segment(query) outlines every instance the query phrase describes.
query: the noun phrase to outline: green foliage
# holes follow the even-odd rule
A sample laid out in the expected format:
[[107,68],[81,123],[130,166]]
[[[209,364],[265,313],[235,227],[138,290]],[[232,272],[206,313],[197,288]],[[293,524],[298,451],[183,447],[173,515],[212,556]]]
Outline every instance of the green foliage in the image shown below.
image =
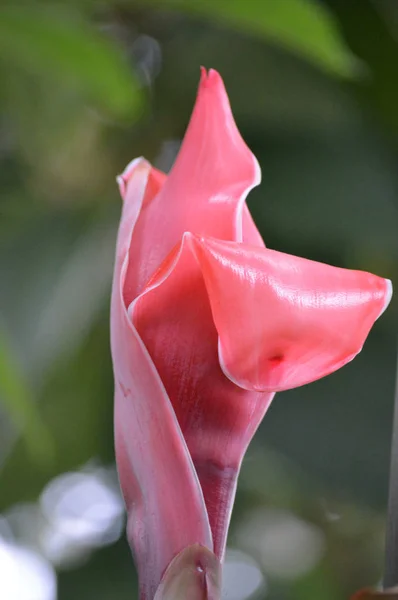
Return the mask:
[[29,452],[30,458],[35,462],[48,466],[48,462],[54,458],[54,442],[48,429],[44,424],[34,401],[34,396],[31,392],[26,377],[13,354],[8,341],[4,332],[0,330],[0,394],[1,402],[16,427],[16,435],[22,434]]
[[87,100],[108,111],[112,115],[120,117],[132,116],[139,109],[141,102],[139,87],[133,73],[121,51],[102,34],[75,14],[71,14],[67,11],[57,11],[32,5],[14,6],[0,7],[0,55],[4,63],[11,69],[16,67],[39,77],[46,76],[47,86],[47,93],[51,95],[51,88],[60,84],[67,85],[81,93]]
[[389,128],[393,127],[396,132],[398,128],[397,106],[398,102],[398,89],[396,83],[398,76],[398,64],[394,58],[398,53],[398,39],[396,33],[396,20],[394,3],[389,0],[383,0],[379,2],[372,0],[365,0],[361,1],[360,19],[354,4],[340,0],[327,0],[331,10],[339,21],[342,34],[346,40],[347,44],[369,70],[370,77],[365,78],[358,90],[366,101],[373,106]]
[[341,39],[337,26],[332,17],[322,5],[314,0],[269,0],[263,3],[256,0],[220,0],[216,1],[210,0],[134,0],[134,4],[153,5],[162,9],[170,8],[205,17],[260,37],[303,57],[319,67],[340,76],[352,75],[355,71],[355,60]]
[[[134,156],[145,155],[163,169],[173,161],[168,142],[181,139],[192,107],[201,64],[218,69],[224,77],[238,126],[261,163],[265,182],[249,196],[249,206],[268,246],[347,267],[373,271],[398,281],[397,123],[398,5],[394,0],[351,2],[343,0],[49,0],[4,1],[0,3],[0,188],[0,320],[0,468],[1,510],[7,515],[21,503],[36,502],[50,480],[84,466],[114,463],[112,423],[113,381],[110,361],[108,312],[114,247],[120,204],[114,178]],[[244,464],[232,524],[231,545],[253,557],[268,580],[267,599],[346,600],[355,589],[376,583],[381,574],[394,379],[397,306],[396,302],[377,324],[360,357],[337,374],[309,386],[276,397]],[[135,597],[136,581],[127,543],[120,541],[87,554],[68,569],[59,568],[59,599],[127,600]],[[261,533],[275,516],[288,524],[321,540],[318,560],[299,573],[276,569]],[[15,534],[18,542],[34,546],[25,520]],[[245,528],[254,515],[263,515],[250,536]],[[39,531],[38,550],[44,534],[45,529]]]

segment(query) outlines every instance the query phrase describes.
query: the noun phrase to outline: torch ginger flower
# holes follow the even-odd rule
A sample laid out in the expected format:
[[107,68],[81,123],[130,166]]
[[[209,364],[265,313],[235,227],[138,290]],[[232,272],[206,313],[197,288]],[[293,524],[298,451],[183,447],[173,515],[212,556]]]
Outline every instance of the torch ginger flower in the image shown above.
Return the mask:
[[260,182],[260,167],[238,132],[220,74],[203,70],[197,100],[182,146],[168,177],[141,158],[134,160],[118,179],[124,204],[118,236],[111,308],[111,340],[115,382],[115,443],[119,475],[128,513],[127,535],[137,562],[142,600],[166,597],[156,592],[167,568],[181,551],[187,551],[200,574],[203,597],[218,597],[210,590],[211,570],[222,562],[239,469],[248,445],[269,406],[275,392],[301,386],[329,374],[349,362],[360,351],[373,324],[389,304],[392,291],[391,282],[368,273],[333,267],[267,249],[244,202],[249,191]]

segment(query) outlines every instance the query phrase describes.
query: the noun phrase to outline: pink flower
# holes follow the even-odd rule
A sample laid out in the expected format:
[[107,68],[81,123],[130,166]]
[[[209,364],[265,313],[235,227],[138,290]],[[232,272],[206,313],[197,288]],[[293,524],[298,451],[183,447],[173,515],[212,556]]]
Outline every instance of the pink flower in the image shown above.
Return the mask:
[[389,303],[392,291],[390,282],[372,274],[333,267],[266,249],[244,201],[249,191],[260,182],[260,167],[238,132],[220,75],[213,70],[203,70],[196,105],[179,154],[168,178],[143,159],[133,161],[118,180],[124,203],[118,238],[111,308],[112,350],[115,380],[115,443],[120,480],[128,512],[128,535],[138,566],[142,599],[152,600],[167,566],[180,551],[196,544],[209,549],[222,561],[240,465],[247,447],[276,391],[293,388],[326,376],[353,359],[361,349],[371,327]]

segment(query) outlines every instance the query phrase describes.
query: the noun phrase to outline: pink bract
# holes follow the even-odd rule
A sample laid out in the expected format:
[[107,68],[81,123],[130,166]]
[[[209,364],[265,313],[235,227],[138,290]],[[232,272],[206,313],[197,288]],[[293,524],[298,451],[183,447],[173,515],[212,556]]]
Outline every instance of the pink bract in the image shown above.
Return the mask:
[[373,324],[389,303],[392,291],[391,282],[368,273],[337,268],[266,249],[244,202],[249,191],[260,182],[260,169],[255,158],[242,139],[234,121],[223,82],[217,72],[203,70],[194,111],[178,157],[168,177],[140,158],[132,162],[118,180],[124,202],[118,238],[111,308],[111,338],[115,380],[115,438],[118,469],[128,513],[128,536],[137,562],[142,600],[153,600],[163,574],[173,558],[185,548],[200,544],[223,558],[239,470],[245,452],[276,391],[293,388],[321,378],[346,364],[360,351]]

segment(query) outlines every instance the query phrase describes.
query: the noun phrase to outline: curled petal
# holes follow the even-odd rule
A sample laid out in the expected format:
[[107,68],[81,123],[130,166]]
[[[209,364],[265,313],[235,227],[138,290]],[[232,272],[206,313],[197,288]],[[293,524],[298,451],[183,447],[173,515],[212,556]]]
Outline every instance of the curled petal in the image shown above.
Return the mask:
[[245,205],[245,199],[249,191],[260,182],[261,176],[258,162],[243,140],[235,124],[226,92],[220,75],[212,69],[207,73],[203,68],[195,107],[179,153],[175,163],[159,194],[143,209],[138,220],[130,249],[131,265],[136,264],[140,267],[130,269],[127,275],[129,291],[127,305],[142,291],[149,279],[175,245],[179,243],[185,231],[194,231],[198,234],[233,240],[262,244],[261,238],[257,231]]
[[[121,197],[128,204],[135,204],[136,196],[136,187],[134,184],[134,178],[140,165],[149,165],[149,163],[144,159],[140,157],[131,161],[127,166],[121,175],[117,176],[117,180]],[[145,194],[141,204],[140,205],[140,211],[155,198],[157,194],[163,186],[167,178],[166,174],[159,170],[153,167],[150,167]],[[132,181],[131,186],[130,185],[130,180]]]
[[332,372],[353,358],[360,350],[371,327],[389,301],[391,293],[390,283],[371,274],[337,268],[258,247],[201,237],[186,233],[153,276],[144,291],[129,307],[129,313],[162,379],[173,406],[201,483],[212,529],[215,553],[222,558],[238,473],[243,456],[276,391],[302,385]]
[[[140,158],[130,164],[118,180],[124,203],[118,240],[111,313],[111,338],[115,380],[115,438],[119,475],[128,511],[128,537],[137,559],[142,600],[174,597],[181,582],[199,599],[213,580],[213,591],[208,597],[218,597],[219,563],[222,559],[239,470],[247,447],[276,391],[297,387],[324,376],[350,361],[361,349],[371,327],[389,303],[392,291],[391,283],[368,273],[335,268],[266,249],[244,202],[248,192],[261,181],[258,164],[236,128],[222,80],[216,71],[203,71],[194,111],[177,160],[168,178]],[[200,569],[191,570],[191,563],[200,559]]]
[[391,282],[369,273],[338,268],[267,249],[193,236],[192,239],[209,295],[214,320],[219,336],[219,357],[224,373],[239,386],[252,390],[279,391],[301,386],[331,373],[353,359],[360,351],[373,324],[389,304],[392,293]]
[[235,493],[237,479],[243,456],[252,437],[271,402],[273,395],[246,391],[232,383],[223,373],[218,360],[217,345],[218,335],[214,323],[208,296],[202,273],[188,236],[184,236],[183,240],[164,261],[141,295],[129,308],[129,314],[155,365],[172,403],[199,478],[206,504],[213,535],[215,554],[222,560]]
[[202,492],[186,445],[169,399],[151,358],[128,317],[123,297],[124,280],[128,262],[128,248],[135,221],[143,203],[150,203],[154,189],[150,164],[140,160],[135,163],[129,176],[128,190],[124,205],[118,239],[111,308],[111,342],[115,383],[115,439],[119,476],[128,511],[128,538],[136,557],[139,575],[142,600],[151,600],[168,565],[175,556],[186,547],[197,543],[212,549],[213,543]]

